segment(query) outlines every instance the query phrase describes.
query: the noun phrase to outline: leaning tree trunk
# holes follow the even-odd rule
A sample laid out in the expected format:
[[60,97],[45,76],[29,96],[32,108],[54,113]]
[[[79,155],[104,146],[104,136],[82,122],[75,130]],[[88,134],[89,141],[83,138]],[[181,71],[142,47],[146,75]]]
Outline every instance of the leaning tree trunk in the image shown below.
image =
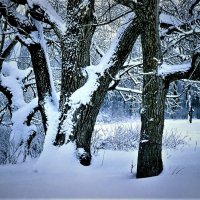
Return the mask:
[[157,72],[158,63],[161,59],[161,54],[159,32],[159,13],[158,15],[159,7],[159,0],[149,0],[144,3],[145,15],[141,19],[144,28],[141,36],[143,55],[143,68],[144,72],[143,85],[142,101],[141,120],[142,124],[138,156],[137,173],[137,178],[155,176],[161,173],[163,169],[162,156],[162,139],[164,124],[164,116],[165,102],[166,96],[168,89],[168,83],[160,77],[158,77]]
[[[90,146],[91,148],[91,140],[93,131],[97,116],[99,112],[102,102],[103,101],[108,89],[109,85],[112,80],[110,76],[109,75],[105,75],[105,77],[100,77],[99,79],[100,85],[91,97],[91,99],[90,103],[85,105],[83,104],[78,108],[74,114],[74,121],[76,121],[76,123],[71,134],[72,135],[71,140],[75,142],[77,148],[81,148],[85,151],[84,152],[77,156],[79,156],[80,163],[85,166],[86,166],[90,165],[92,156]],[[75,116],[79,116],[78,118]]]
[[31,55],[32,64],[35,77],[37,90],[38,96],[38,104],[40,112],[41,112],[42,120],[45,132],[46,134],[47,128],[47,119],[45,107],[45,98],[49,98],[49,100],[53,101],[52,87],[50,78],[50,74],[48,66],[48,62],[46,57],[45,52],[43,48],[40,43],[33,43],[28,46],[27,46],[29,51]]

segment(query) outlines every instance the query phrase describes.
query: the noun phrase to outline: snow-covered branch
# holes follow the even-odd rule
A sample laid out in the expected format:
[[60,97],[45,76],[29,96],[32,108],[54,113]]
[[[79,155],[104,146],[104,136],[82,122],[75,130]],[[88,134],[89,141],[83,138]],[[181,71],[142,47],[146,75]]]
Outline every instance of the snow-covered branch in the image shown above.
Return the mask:
[[193,11],[195,7],[199,4],[200,0],[192,0],[191,5],[189,9],[189,14],[192,15],[193,15]]
[[198,52],[193,55],[192,60],[191,62],[184,63],[177,65],[169,65],[165,63],[162,64],[158,69],[158,75],[171,82],[176,80],[183,79],[196,80],[200,80],[199,73],[200,75],[200,53]]
[[141,90],[131,89],[133,88],[129,88],[119,87],[119,86],[114,89],[118,90],[116,91],[127,92],[135,94],[140,94],[141,96],[142,92]]
[[25,16],[18,13],[18,12],[8,5],[8,2],[3,1],[5,0],[0,0],[0,13],[7,19],[11,26],[16,27],[20,33],[24,34],[31,33],[31,32],[36,30],[35,26],[32,23],[29,19],[29,18]]

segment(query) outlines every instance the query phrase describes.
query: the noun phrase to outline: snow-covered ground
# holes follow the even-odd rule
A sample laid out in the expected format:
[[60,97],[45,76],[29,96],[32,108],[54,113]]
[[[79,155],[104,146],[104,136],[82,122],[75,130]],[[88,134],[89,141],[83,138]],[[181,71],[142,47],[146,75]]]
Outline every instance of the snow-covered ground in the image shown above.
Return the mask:
[[[103,150],[99,151],[98,155],[93,157],[92,165],[88,167],[84,167],[79,165],[72,154],[66,149],[62,149],[57,150],[56,157],[51,151],[47,157],[44,156],[44,160],[38,164],[32,161],[28,163],[14,166],[0,166],[0,198],[76,198],[145,198],[143,199],[152,198],[190,198],[200,198],[200,120],[194,120],[191,125],[185,120],[166,120],[166,124],[165,129],[169,130],[175,129],[182,134],[188,136],[187,139],[188,144],[182,148],[177,150],[163,150],[164,171],[160,176],[142,179],[136,179],[135,176],[137,157],[137,151],[128,152]],[[131,167],[132,163],[134,167],[131,174]],[[67,151],[68,155],[64,156]]]

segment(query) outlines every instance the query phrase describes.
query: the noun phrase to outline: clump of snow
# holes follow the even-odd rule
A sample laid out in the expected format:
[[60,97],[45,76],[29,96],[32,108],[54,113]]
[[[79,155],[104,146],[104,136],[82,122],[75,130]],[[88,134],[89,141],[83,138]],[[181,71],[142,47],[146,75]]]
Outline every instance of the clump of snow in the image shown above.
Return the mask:
[[146,143],[150,141],[148,140],[142,140],[139,142],[144,143]]
[[[23,92],[21,83],[23,78],[26,77],[23,75],[26,75],[26,71],[22,70],[19,70],[17,66],[17,62],[16,61],[13,61],[9,62],[4,62],[2,70],[1,81],[2,81],[2,85],[8,88],[12,92],[13,96],[12,95],[12,100],[15,104],[16,107],[20,107],[24,105],[25,105],[24,99],[23,96]],[[29,69],[27,72],[29,73]]]
[[12,129],[12,133],[10,139],[10,140],[16,142],[14,143],[18,144],[22,141],[26,141],[26,140],[28,137],[28,133],[30,133],[32,131],[36,131],[36,127],[34,125],[28,126],[26,124],[27,117],[38,104],[38,102],[37,98],[35,98],[29,103],[28,103],[24,106],[13,112],[12,120],[13,124]]
[[85,105],[90,102],[91,96],[95,90],[96,90],[99,85],[99,83],[97,81],[99,77],[96,71],[96,67],[94,66],[90,66],[86,68],[86,72],[88,77],[87,81],[84,85],[84,86],[75,91],[70,98],[70,102],[75,105],[76,104],[81,104]]

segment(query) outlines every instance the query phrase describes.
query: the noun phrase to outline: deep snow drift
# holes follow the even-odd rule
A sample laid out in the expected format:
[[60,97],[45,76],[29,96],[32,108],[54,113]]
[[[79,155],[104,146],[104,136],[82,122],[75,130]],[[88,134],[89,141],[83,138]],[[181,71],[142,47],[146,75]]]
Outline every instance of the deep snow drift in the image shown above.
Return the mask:
[[[188,135],[187,140],[188,144],[178,149],[174,150],[164,149],[163,151],[164,171],[160,176],[142,179],[136,179],[135,175],[137,159],[137,151],[128,151],[130,152],[103,150],[99,151],[98,155],[93,157],[92,165],[88,167],[84,167],[79,165],[70,149],[70,146],[58,149],[50,149],[48,154],[44,155],[39,162],[31,161],[28,163],[12,166],[0,166],[0,198],[146,198],[196,198],[200,198],[200,120],[194,120],[191,125],[185,120],[166,120],[165,127],[166,130],[176,129],[183,135]],[[134,165],[131,171],[131,165]]]

